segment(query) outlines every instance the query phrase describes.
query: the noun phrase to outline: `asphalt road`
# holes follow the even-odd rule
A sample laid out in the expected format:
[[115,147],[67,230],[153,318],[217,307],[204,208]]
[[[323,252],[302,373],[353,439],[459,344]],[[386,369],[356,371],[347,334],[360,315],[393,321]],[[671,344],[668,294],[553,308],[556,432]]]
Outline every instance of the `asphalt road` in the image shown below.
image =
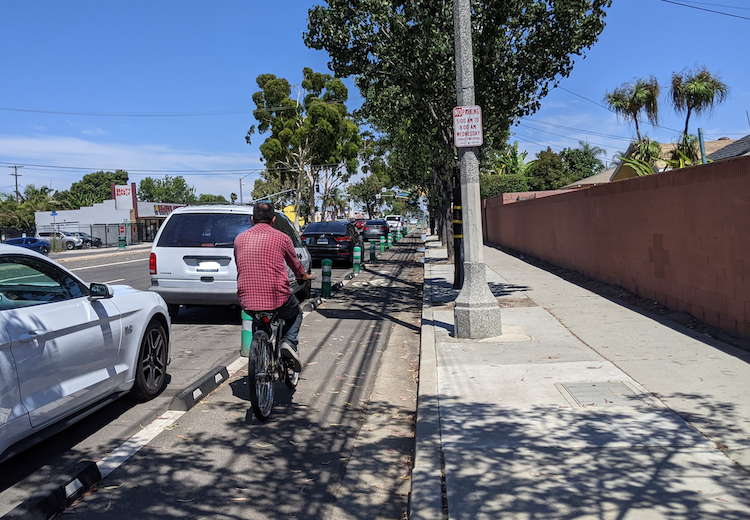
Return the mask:
[[[419,311],[421,307],[421,265],[413,260],[415,247],[403,245],[387,254],[389,262],[379,262],[358,277],[304,321],[301,336],[305,370],[296,394],[281,391],[271,423],[256,424],[249,406],[245,372],[241,371],[181,420],[106,479],[102,487],[70,510],[79,516],[107,513],[113,518],[179,518],[218,517],[208,511],[219,511],[228,518],[262,518],[280,515],[303,518],[332,518],[347,498],[376,497],[390,509],[384,518],[398,518],[397,510],[406,510],[412,429],[410,410],[415,406]],[[99,460],[165,412],[172,397],[187,385],[171,383],[164,393],[149,403],[137,403],[125,397],[0,466],[0,514],[4,514],[55,475],[63,473],[82,460]],[[236,355],[241,324],[236,313],[223,308],[184,308],[173,324],[173,357],[170,371],[183,382],[200,378],[200,371],[190,372],[199,355],[227,359]],[[371,467],[390,477],[388,485],[370,484],[354,484],[351,491],[340,497],[357,445],[363,423],[367,424],[369,411],[386,408],[396,427],[378,433],[402,432],[395,438],[406,444],[380,458],[389,468]],[[65,265],[88,282],[124,283],[140,289],[149,287],[148,250],[80,259],[65,257]],[[380,366],[389,350],[394,363],[401,364],[401,388],[388,383],[382,394],[397,392],[396,410],[373,398]],[[351,270],[333,268],[333,281],[342,280]],[[405,336],[398,348],[387,347],[394,334]],[[313,298],[320,292],[320,270],[318,266]],[[379,478],[364,470],[361,476],[374,483]],[[204,501],[207,489],[216,489],[218,494]],[[294,498],[275,499],[268,486],[281,496]],[[193,490],[201,490],[192,499],[184,497]],[[182,493],[170,493],[174,486],[182,486]],[[414,383],[411,393],[397,389],[406,387]],[[213,480],[224,474],[221,486]]]

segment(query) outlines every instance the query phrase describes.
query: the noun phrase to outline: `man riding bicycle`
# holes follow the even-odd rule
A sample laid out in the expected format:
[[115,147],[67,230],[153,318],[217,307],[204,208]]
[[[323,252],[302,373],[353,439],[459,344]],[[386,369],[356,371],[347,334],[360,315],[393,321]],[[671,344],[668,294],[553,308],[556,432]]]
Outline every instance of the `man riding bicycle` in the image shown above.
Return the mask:
[[[237,281],[239,302],[244,310],[250,314],[260,311],[273,311],[285,322],[282,328],[280,352],[282,357],[291,361],[295,372],[301,372],[301,360],[298,354],[298,335],[303,317],[302,309],[290,286],[286,268],[287,263],[299,281],[306,281],[312,279],[312,275],[306,273],[304,267],[297,256],[291,239],[284,233],[274,228],[275,218],[273,204],[266,202],[260,202],[255,205],[252,218],[254,225],[236,237],[234,244],[234,253],[238,276]],[[253,335],[256,328],[253,321]]]

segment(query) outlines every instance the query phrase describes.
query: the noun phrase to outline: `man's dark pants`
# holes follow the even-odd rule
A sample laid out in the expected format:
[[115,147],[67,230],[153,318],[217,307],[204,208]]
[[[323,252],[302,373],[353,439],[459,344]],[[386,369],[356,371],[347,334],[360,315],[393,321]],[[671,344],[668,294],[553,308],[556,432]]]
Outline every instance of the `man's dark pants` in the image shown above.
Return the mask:
[[[293,292],[287,301],[280,307],[276,310],[278,317],[285,321],[281,333],[281,337],[282,341],[287,340],[297,351],[298,341],[298,336],[303,318],[303,313],[300,304]],[[253,321],[253,334],[255,334],[257,322]],[[253,311],[245,311],[252,315]]]

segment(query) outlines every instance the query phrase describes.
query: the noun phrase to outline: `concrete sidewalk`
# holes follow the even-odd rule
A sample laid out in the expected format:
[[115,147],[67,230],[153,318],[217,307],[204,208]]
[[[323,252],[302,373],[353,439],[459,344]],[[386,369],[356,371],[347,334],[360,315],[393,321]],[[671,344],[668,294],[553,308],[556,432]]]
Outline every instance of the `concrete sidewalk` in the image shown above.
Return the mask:
[[484,247],[488,284],[503,308],[503,336],[480,341],[453,338],[453,266],[445,262],[447,252],[429,237],[426,246],[424,300],[415,464],[413,475],[410,519],[491,519],[749,519],[750,507],[750,354],[598,295],[493,248]]

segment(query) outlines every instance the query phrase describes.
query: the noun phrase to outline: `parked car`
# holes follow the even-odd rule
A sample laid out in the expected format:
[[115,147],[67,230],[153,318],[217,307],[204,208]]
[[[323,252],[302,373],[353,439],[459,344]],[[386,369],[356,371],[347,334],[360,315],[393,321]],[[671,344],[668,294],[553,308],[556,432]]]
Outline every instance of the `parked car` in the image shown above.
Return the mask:
[[348,265],[353,265],[354,247],[358,246],[363,249],[363,241],[356,229],[355,225],[346,221],[338,221],[334,222],[322,222],[312,223],[308,225],[302,237],[309,251],[313,261],[320,261],[327,258],[335,262],[344,260]]
[[402,229],[402,219],[401,215],[386,215],[385,219],[391,231],[394,233]]
[[38,231],[35,237],[54,243],[56,240],[69,250],[83,247],[83,240],[79,237],[75,236],[70,233],[62,231]]
[[387,237],[389,230],[388,224],[385,220],[379,219],[377,220],[370,220],[366,221],[363,230],[363,236],[364,240],[374,240],[379,241],[381,236]]
[[90,234],[83,232],[71,232],[70,235],[78,237],[83,240],[83,247],[86,248],[97,247],[101,247],[102,241],[100,238],[91,236]]
[[367,221],[366,219],[356,219],[355,221],[355,225],[357,229],[360,233],[363,231],[364,226]]
[[0,461],[15,455],[32,444],[52,435],[73,422],[95,411],[121,395],[129,393],[145,401],[159,394],[167,385],[167,366],[169,362],[171,330],[166,304],[160,296],[123,285],[87,284],[71,272],[38,253],[8,245],[0,245]]
[[[167,303],[170,315],[175,318],[181,305],[196,306],[239,305],[237,294],[237,271],[234,259],[234,239],[242,232],[252,227],[253,206],[190,206],[178,208],[169,215],[156,235],[151,251],[149,264],[151,283],[149,290],[160,294]],[[276,211],[275,227],[289,236],[293,243],[298,257],[307,271],[311,272],[311,257],[305,245],[286,216],[281,211]],[[300,285],[291,269],[287,267],[290,286],[300,300],[310,298],[311,280]]]
[[51,248],[49,241],[39,239],[34,237],[21,237],[19,238],[14,238],[8,239],[3,242],[5,244],[23,247],[40,253],[44,255],[48,255]]

